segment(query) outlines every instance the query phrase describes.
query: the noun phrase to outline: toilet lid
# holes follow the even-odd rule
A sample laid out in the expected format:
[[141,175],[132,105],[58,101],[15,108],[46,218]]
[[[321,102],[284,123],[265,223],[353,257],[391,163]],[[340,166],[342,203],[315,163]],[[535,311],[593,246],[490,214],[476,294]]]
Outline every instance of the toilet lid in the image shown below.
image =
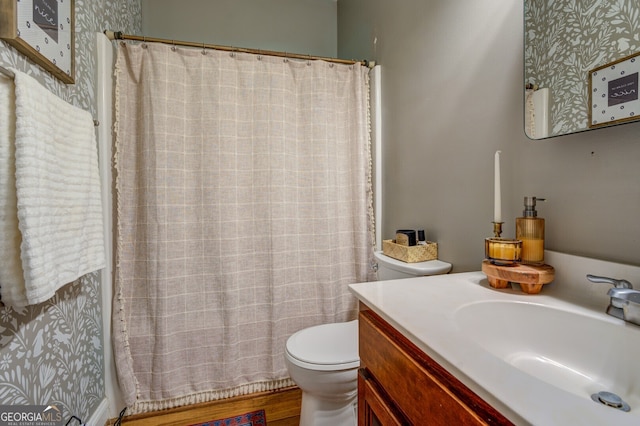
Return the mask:
[[[349,322],[326,324],[315,326],[301,330],[295,333],[287,340],[286,349],[291,356],[306,363],[319,365],[354,364],[354,368],[359,365],[358,344],[358,324],[357,319]],[[351,368],[349,365],[344,368]]]
[[421,262],[411,263],[404,262],[390,257],[379,251],[375,251],[374,255],[378,263],[385,265],[387,268],[407,274],[418,276],[424,276],[444,274],[448,273],[452,269],[452,265],[450,263],[435,259]]

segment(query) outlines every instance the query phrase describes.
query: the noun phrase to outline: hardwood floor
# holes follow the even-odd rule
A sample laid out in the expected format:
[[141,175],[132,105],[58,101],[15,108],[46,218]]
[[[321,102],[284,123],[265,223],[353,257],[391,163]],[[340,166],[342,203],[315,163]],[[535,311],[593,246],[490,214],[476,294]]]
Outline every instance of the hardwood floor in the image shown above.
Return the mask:
[[[204,403],[157,412],[134,415],[126,417],[122,420],[122,425],[131,426],[184,426],[196,424],[262,409],[265,411],[268,426],[298,426],[301,402],[301,390],[296,387],[286,388],[286,389],[243,396],[223,400]],[[105,426],[113,426],[117,419],[111,419]]]

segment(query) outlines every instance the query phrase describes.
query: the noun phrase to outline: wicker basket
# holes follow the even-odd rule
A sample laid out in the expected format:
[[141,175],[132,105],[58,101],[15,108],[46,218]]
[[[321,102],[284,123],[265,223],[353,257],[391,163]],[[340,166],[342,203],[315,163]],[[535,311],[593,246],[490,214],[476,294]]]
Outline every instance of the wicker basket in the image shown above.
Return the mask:
[[429,242],[425,245],[407,246],[396,244],[394,240],[383,240],[383,253],[389,257],[409,263],[413,263],[437,259],[438,255],[437,242]]

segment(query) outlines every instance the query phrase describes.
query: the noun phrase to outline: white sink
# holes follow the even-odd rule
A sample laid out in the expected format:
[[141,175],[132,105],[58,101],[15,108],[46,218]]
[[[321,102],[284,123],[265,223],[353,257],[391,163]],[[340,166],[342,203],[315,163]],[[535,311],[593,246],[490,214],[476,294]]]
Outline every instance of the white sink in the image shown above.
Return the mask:
[[634,325],[622,325],[616,320],[609,321],[607,317],[590,315],[586,312],[580,312],[580,308],[558,308],[530,302],[494,300],[475,302],[459,307],[455,313],[456,324],[466,337],[484,349],[507,363],[539,380],[546,382],[563,390],[585,398],[602,391],[611,392],[617,395],[635,411],[640,413],[640,328]]
[[[563,426],[568,425],[593,425],[640,426],[640,326],[633,325],[605,314],[608,302],[606,285],[588,282],[587,274],[627,279],[640,288],[640,267],[618,264],[546,251],[544,259],[556,269],[555,280],[536,295],[526,295],[517,287],[501,290],[491,289],[485,275],[479,271],[400,280],[353,284],[349,286],[354,295],[473,391],[517,425]],[[590,395],[603,391],[614,393],[631,407],[628,413],[593,401]]]

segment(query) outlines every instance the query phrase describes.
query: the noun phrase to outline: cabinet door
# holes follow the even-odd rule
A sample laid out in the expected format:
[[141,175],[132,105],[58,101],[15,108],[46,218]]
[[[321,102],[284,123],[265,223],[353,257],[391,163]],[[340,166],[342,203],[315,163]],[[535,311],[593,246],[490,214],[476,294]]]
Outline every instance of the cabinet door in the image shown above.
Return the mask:
[[388,398],[375,382],[367,377],[367,372],[362,368],[359,373],[358,382],[358,426],[399,426],[408,424],[408,422],[400,420],[400,416],[390,400],[384,400]]
[[[468,388],[376,314],[369,310],[360,312],[359,329],[359,349],[361,366],[367,373],[369,381],[374,383],[379,394],[385,396],[382,400],[386,407],[396,408],[402,417],[395,416],[409,421],[401,424],[445,426],[460,425],[511,425],[512,423],[474,393]],[[383,415],[373,408],[380,421]],[[399,423],[386,423],[381,420],[382,425]]]

